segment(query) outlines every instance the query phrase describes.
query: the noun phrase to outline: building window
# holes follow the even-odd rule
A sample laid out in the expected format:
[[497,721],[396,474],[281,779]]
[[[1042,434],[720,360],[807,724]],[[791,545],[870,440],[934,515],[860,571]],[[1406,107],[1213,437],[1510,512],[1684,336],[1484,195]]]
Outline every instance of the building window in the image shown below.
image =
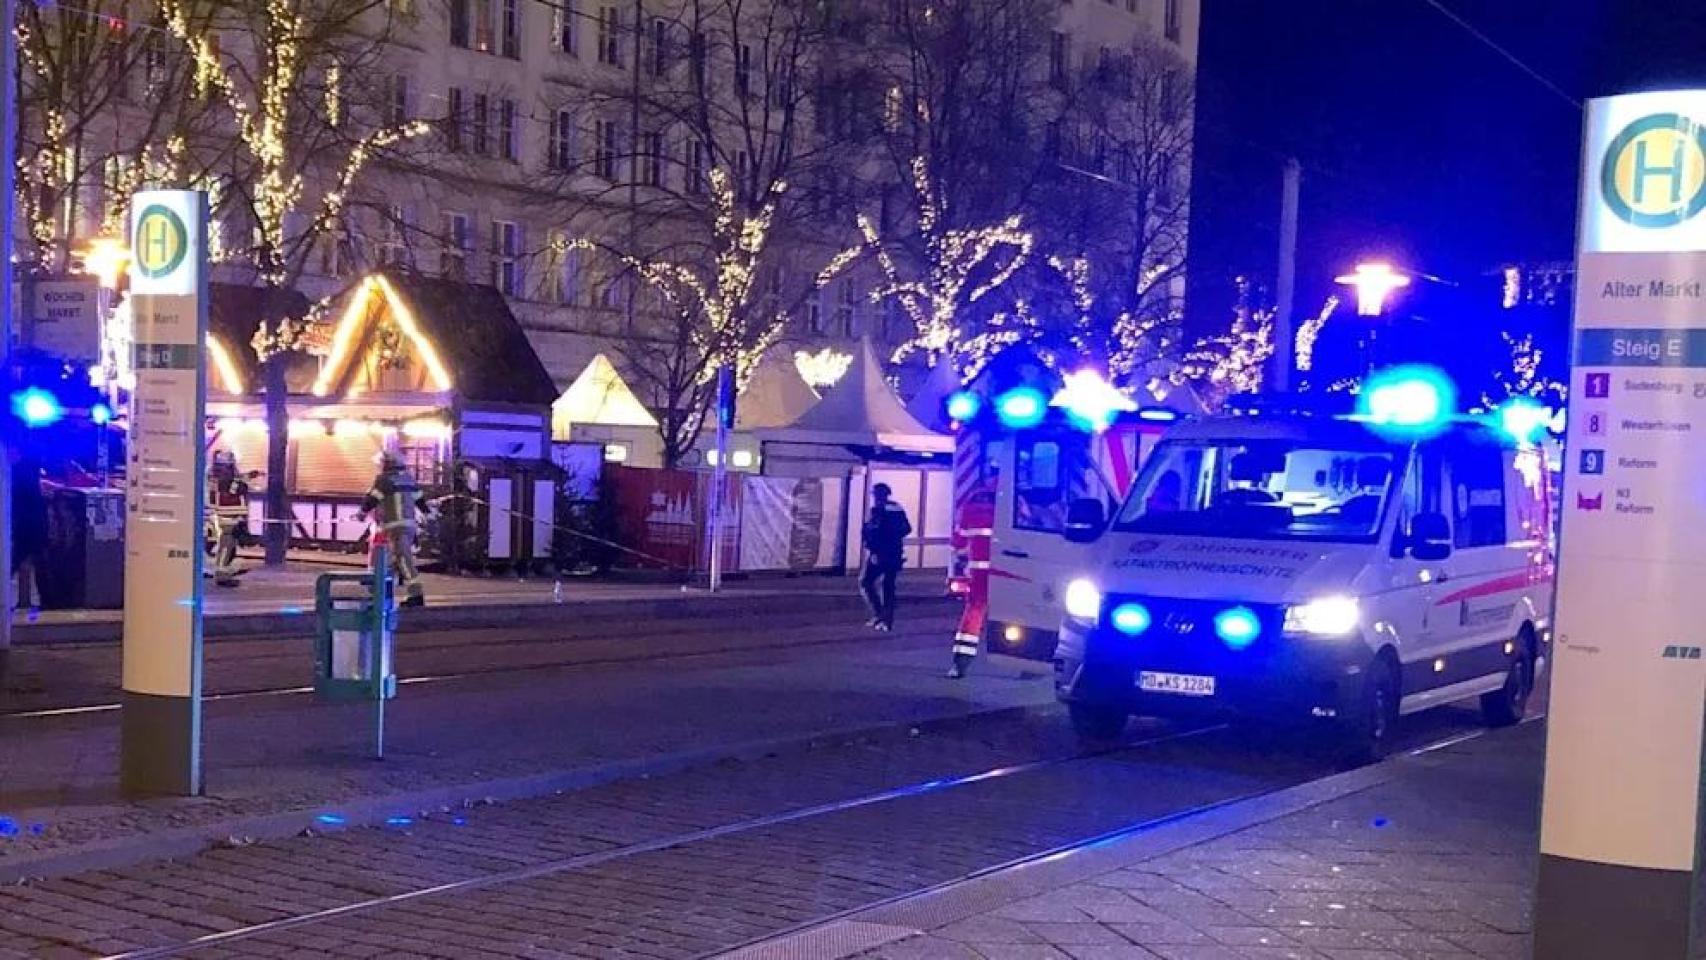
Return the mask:
[[706,190],[707,173],[706,150],[704,142],[695,137],[689,136],[684,145],[683,155],[684,173],[684,191],[690,195],[702,195]]
[[379,262],[385,266],[406,266],[410,263],[408,235],[413,223],[413,211],[404,205],[392,204],[386,208],[379,252]]
[[547,168],[567,172],[574,167],[573,142],[575,123],[572,111],[565,109],[559,109],[552,114],[547,157]]
[[469,45],[470,0],[450,0],[449,7],[449,18],[450,42],[452,46],[466,49]]
[[856,288],[852,280],[844,280],[839,284],[840,300],[836,312],[836,330],[848,337],[858,337],[858,326],[857,313],[858,297]]
[[411,120],[410,78],[405,74],[394,74],[389,77],[387,83],[386,109],[385,123],[390,126],[399,126]]
[[579,290],[579,250],[570,249],[568,235],[563,230],[551,230],[547,245],[546,254],[546,266],[540,287],[540,299],[546,302],[572,305],[577,301]]
[[813,333],[822,333],[824,328],[822,307],[821,288],[814,286],[807,295],[804,314],[807,329]]
[[598,23],[598,58],[600,63],[618,67],[622,67],[621,16],[619,7],[606,5],[600,8]]
[[463,213],[447,212],[443,216],[443,231],[441,255],[441,273],[446,279],[466,280],[468,275],[467,269],[472,243],[469,218]]
[[446,122],[445,136],[448,149],[453,152],[460,152],[464,147],[464,133],[466,104],[464,91],[460,88],[452,87],[447,90],[448,114]]
[[146,36],[144,43],[143,59],[144,81],[148,95],[154,94],[167,79],[168,66],[166,50],[165,28],[157,25]]
[[557,0],[552,6],[554,20],[552,41],[556,49],[565,54],[578,57],[578,0]]
[[415,0],[388,0],[387,6],[393,15],[402,18],[413,20],[418,12]]
[[752,167],[749,153],[743,149],[736,151],[734,169],[734,182],[733,187],[737,196],[741,194],[751,178]]
[[473,19],[472,29],[473,49],[487,53],[494,51],[493,21],[493,0],[472,0],[471,8]]
[[359,252],[354,231],[348,219],[340,216],[331,222],[320,239],[319,249],[320,273],[328,277],[346,277],[356,269],[359,258]]
[[518,263],[520,251],[520,232],[518,226],[512,222],[493,220],[491,226],[491,238],[490,242],[491,258],[490,283],[506,296],[518,296],[520,274]]
[[744,98],[751,95],[752,67],[753,52],[750,44],[742,43],[737,48],[735,52],[735,86],[738,95]]
[[1125,0],[1125,7],[1128,12],[1132,13],[1136,13],[1138,9],[1138,0]]
[[662,187],[663,180],[664,135],[660,133],[648,133],[643,138],[641,152],[641,181],[645,186]]
[[487,94],[479,93],[473,96],[472,123],[472,149],[474,153],[484,156],[489,155],[490,149],[490,102]]
[[1067,81],[1068,55],[1068,40],[1067,35],[1059,31],[1051,33],[1049,61],[1049,77],[1050,83],[1058,88],[1065,88]]
[[614,183],[618,178],[620,134],[619,127],[615,120],[601,119],[595,123],[594,172],[598,176]]
[[1165,0],[1165,35],[1168,40],[1176,43],[1180,41],[1182,36],[1182,10],[1180,0]]
[[689,58],[694,84],[701,89],[705,86],[708,55],[706,38],[702,32],[695,30],[689,37]]
[[649,64],[652,75],[661,78],[668,74],[671,64],[671,55],[669,41],[669,26],[667,21],[661,18],[653,18],[649,34]]
[[501,34],[502,56],[512,59],[519,59],[519,29],[520,23],[519,0],[502,0],[502,30]]
[[514,163],[518,158],[517,103],[512,99],[505,98],[498,101],[498,143],[500,158]]

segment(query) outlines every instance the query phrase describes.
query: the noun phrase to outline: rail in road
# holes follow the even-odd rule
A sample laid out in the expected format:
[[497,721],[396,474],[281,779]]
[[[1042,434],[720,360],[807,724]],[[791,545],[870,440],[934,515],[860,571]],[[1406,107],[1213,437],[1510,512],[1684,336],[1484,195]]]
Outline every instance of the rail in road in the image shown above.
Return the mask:
[[[1325,756],[1238,727],[1146,725],[1116,749],[1085,752],[1072,743],[1058,710],[960,726],[935,736],[878,738],[750,763],[724,765],[538,800],[405,817],[385,826],[211,852],[185,862],[44,882],[60,922],[92,924],[80,945],[92,954],[120,958],[272,956],[299,949],[325,956],[523,957],[528,956],[697,958],[855,909],[1197,810],[1262,795],[1328,774],[1334,766]],[[1442,711],[1406,722],[1404,735],[1415,750],[1477,730],[1465,711]],[[0,893],[0,935],[7,934],[6,896]]]
[[[567,612],[561,621],[412,634],[396,638],[399,684],[405,687],[422,687],[484,677],[651,661],[665,663],[766,650],[799,650],[872,642],[873,635],[856,627],[862,608],[827,603],[816,611],[749,612],[736,619],[695,616],[656,617],[640,621],[581,620]],[[22,648],[14,652],[11,689],[0,692],[0,721],[11,722],[117,712],[121,650],[116,647],[70,643]],[[309,638],[272,639],[242,638],[207,646],[206,698],[210,702],[305,696],[311,694],[312,642]],[[940,603],[920,603],[909,612],[908,633],[936,626],[944,639],[951,634],[953,607]]]

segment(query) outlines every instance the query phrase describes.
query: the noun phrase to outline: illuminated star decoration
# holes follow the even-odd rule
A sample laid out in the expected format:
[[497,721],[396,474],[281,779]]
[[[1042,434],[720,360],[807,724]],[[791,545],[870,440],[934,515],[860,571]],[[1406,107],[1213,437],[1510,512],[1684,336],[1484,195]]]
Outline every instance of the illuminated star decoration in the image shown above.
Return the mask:
[[1383,312],[1386,300],[1394,292],[1411,284],[1410,278],[1395,271],[1388,263],[1365,263],[1357,265],[1353,273],[1336,278],[1336,282],[1353,287],[1357,293],[1358,315],[1363,316],[1378,316]]
[[1062,386],[1051,399],[1050,406],[1064,409],[1071,417],[1097,431],[1105,430],[1121,412],[1134,412],[1139,408],[1137,402],[1115,387],[1094,370],[1083,369],[1065,374]]
[[803,380],[809,385],[817,389],[832,387],[842,379],[850,368],[854,358],[852,354],[826,347],[816,352],[798,351],[793,355],[796,369]]

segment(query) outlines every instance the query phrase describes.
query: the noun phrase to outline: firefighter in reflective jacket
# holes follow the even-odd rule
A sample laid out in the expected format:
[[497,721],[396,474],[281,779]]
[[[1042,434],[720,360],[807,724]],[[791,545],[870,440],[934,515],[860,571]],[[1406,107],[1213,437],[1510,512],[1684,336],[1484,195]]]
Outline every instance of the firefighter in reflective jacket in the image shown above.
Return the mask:
[[415,552],[418,533],[417,513],[428,508],[427,502],[396,450],[385,450],[379,456],[380,470],[362,504],[359,516],[373,520],[391,553],[391,561],[405,596],[403,606],[422,606],[425,600]]
[[960,679],[978,653],[988,611],[988,598],[995,516],[995,491],[985,489],[973,493],[959,509],[952,537],[953,550],[964,555],[967,580],[964,611],[953,642],[953,664],[949,672],[951,678]]
[[249,485],[246,478],[238,472],[235,454],[228,450],[217,450],[212,455],[207,478],[207,524],[214,549],[211,573],[216,584],[223,587],[237,587],[239,572],[235,562],[240,541],[245,534],[249,511],[248,501]]

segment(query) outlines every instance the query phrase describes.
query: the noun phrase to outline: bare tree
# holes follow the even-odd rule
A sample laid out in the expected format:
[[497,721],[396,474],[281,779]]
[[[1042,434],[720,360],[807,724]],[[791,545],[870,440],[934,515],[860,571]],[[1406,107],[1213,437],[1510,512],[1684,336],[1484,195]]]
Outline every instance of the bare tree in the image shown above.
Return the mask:
[[122,235],[130,195],[146,184],[206,182],[209,172],[225,159],[217,148],[204,150],[214,129],[207,99],[190,96],[194,65],[181,46],[176,46],[150,6],[126,0],[92,0],[88,4],[26,3],[19,10],[20,108],[17,115],[19,152],[19,198],[26,226],[27,257],[41,270],[61,269],[71,264],[86,228],[103,235]]
[[[217,97],[232,131],[239,174],[234,180],[234,199],[244,207],[255,230],[248,256],[268,305],[253,346],[263,364],[268,432],[266,557],[269,564],[282,563],[288,543],[290,516],[286,486],[288,430],[286,367],[289,356],[307,348],[312,339],[308,319],[283,315],[284,297],[272,295],[295,288],[317,243],[337,229],[357,180],[370,164],[396,147],[431,130],[421,121],[390,122],[365,78],[381,74],[394,11],[389,0],[222,0],[205,12],[192,0],[165,0],[159,6],[167,27],[194,59],[196,91]],[[326,184],[313,193],[310,184]]]

